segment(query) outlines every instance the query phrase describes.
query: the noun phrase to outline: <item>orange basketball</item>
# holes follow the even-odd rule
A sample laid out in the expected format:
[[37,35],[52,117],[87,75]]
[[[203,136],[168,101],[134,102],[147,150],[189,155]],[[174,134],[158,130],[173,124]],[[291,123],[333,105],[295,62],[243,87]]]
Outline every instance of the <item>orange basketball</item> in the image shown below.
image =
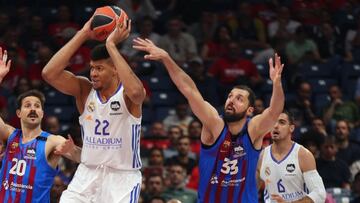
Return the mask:
[[101,41],[105,40],[108,36],[114,29],[116,25],[116,19],[118,18],[121,23],[125,19],[123,18],[128,18],[126,13],[120,8],[116,6],[103,6],[105,7],[101,7],[97,8],[94,14],[93,19],[91,23],[91,29],[95,34],[96,39],[100,41]]

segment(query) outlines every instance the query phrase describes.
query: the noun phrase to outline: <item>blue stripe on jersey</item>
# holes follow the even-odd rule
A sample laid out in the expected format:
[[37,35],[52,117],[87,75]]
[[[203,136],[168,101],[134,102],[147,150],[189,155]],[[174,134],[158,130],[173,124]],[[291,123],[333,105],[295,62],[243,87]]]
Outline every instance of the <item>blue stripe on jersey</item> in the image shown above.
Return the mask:
[[130,194],[130,203],[136,203],[138,202],[138,198],[140,193],[140,184],[138,184],[135,186],[134,187]]
[[133,158],[133,162],[132,166],[133,168],[137,168],[141,167],[141,163],[140,158],[138,153],[139,149],[140,141],[140,131],[141,125],[137,124],[133,124],[132,127],[132,144]]

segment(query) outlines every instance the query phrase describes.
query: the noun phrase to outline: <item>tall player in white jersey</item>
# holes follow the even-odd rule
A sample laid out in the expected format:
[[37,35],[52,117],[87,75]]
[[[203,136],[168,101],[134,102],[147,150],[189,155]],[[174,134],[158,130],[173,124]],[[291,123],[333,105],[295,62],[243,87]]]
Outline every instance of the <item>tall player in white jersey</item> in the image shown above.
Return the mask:
[[70,41],[55,54],[45,67],[42,73],[45,80],[50,84],[63,93],[74,96],[76,100],[76,104],[80,114],[79,120],[82,129],[83,145],[81,156],[81,162],[67,190],[63,192],[60,202],[68,203],[77,202],[126,202],[134,203],[138,201],[141,182],[139,145],[141,122],[141,107],[146,94],[141,81],[136,76],[118,51],[116,45],[128,37],[131,25],[130,21],[120,22],[106,40],[106,44],[95,47],[92,51],[90,65],[90,81],[84,77],[76,76],[68,71],[64,70],[68,64],[71,57],[82,44],[94,36],[90,28],[91,18],[84,26]]
[[279,115],[279,118],[270,134],[274,143],[265,148],[260,155],[257,171],[257,178],[265,183],[264,199],[265,203],[281,203],[285,202],[300,203],[321,203],[325,202],[326,192],[321,178],[316,169],[316,165],[314,157],[311,152],[302,146],[292,141],[291,137],[295,127],[293,118],[289,112],[285,111]]

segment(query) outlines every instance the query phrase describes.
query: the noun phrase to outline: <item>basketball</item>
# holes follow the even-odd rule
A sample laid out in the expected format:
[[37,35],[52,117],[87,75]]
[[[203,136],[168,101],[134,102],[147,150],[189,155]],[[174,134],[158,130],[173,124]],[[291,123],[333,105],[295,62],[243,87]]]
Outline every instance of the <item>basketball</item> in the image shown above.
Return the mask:
[[114,29],[116,25],[116,19],[118,19],[120,23],[121,22],[125,19],[123,18],[128,18],[128,17],[124,10],[116,6],[103,6],[105,7],[100,7],[96,9],[90,26],[91,30],[95,33],[95,38],[100,41],[101,41],[105,40],[108,36]]

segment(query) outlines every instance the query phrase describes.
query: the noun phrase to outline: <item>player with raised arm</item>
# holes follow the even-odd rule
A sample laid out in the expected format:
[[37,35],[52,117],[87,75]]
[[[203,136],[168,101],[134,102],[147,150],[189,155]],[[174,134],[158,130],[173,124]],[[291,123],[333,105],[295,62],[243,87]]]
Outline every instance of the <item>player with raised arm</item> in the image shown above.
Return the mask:
[[105,45],[96,46],[92,51],[90,65],[90,80],[84,77],[77,76],[68,71],[64,70],[68,64],[71,57],[82,44],[93,38],[94,33],[90,29],[91,18],[65,46],[56,53],[44,68],[42,73],[45,80],[54,87],[64,93],[75,97],[78,110],[80,114],[79,121],[82,129],[83,145],[80,164],[73,179],[69,185],[67,190],[63,192],[60,202],[68,203],[75,202],[137,202],[139,197],[141,182],[141,163],[139,147],[141,124],[141,109],[145,96],[145,91],[141,82],[134,73],[119,52],[116,46],[127,38],[131,29],[131,21],[117,22],[116,28],[108,37]]
[[[50,192],[54,178],[58,171],[57,166],[61,155],[78,162],[80,161],[80,153],[81,149],[75,146],[71,138],[67,141],[63,136],[49,134],[41,129],[41,124],[44,114],[44,106],[45,98],[43,94],[36,90],[31,90],[21,94],[17,99],[17,105],[16,114],[20,119],[21,129],[17,129],[7,124],[0,118],[0,138],[2,142],[7,144],[2,161],[2,165],[0,173],[0,202],[14,203],[21,202],[26,202],[39,203],[50,202]],[[7,60],[7,51],[0,48],[0,83],[9,71],[12,62]],[[65,145],[72,147],[64,148]]]
[[326,194],[325,188],[322,179],[316,169],[316,164],[315,159],[311,152],[302,146],[294,142],[291,138],[295,128],[293,116],[285,110],[279,117],[271,133],[273,144],[265,148],[261,154],[259,160],[257,175],[257,178],[265,183],[264,198],[265,203],[282,203],[286,202],[297,203],[321,203],[325,202]]
[[275,55],[275,66],[272,59],[269,59],[269,74],[273,84],[273,90],[270,105],[264,112],[250,119],[254,108],[255,95],[251,89],[245,86],[235,86],[229,94],[224,106],[225,114],[221,117],[214,107],[204,100],[193,81],[174,61],[165,50],[161,49],[153,44],[150,40],[138,38],[134,40],[134,48],[148,53],[145,57],[145,59],[161,61],[165,66],[171,78],[179,90],[187,99],[193,112],[203,124],[201,136],[201,140],[202,144],[200,154],[199,172],[201,171],[199,184],[198,197],[198,202],[225,202],[229,203],[236,202],[242,202],[253,203],[258,202],[255,173],[264,135],[271,130],[282,110],[284,105],[284,95],[281,80],[281,75],[283,68],[279,56]]

